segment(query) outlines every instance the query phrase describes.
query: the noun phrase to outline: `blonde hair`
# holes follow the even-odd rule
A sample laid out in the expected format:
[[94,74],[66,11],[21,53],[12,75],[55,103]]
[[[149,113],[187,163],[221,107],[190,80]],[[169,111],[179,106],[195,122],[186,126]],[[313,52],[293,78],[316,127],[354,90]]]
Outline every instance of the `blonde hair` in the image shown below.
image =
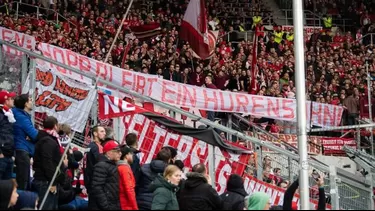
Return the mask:
[[60,124],[59,126],[59,130],[60,134],[61,132],[66,135],[70,135],[71,133],[71,126],[67,124]]
[[167,179],[172,176],[175,172],[180,171],[182,171],[175,165],[168,165],[165,170],[163,174],[164,178]]

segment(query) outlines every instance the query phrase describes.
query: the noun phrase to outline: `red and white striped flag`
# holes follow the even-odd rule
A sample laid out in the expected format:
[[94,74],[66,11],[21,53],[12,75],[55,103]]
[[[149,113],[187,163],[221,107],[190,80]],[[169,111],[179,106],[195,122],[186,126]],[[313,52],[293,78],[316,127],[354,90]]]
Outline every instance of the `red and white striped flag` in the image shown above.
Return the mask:
[[197,55],[200,59],[207,59],[210,55],[209,40],[209,36],[206,10],[205,5],[205,0],[190,0],[189,4],[185,13],[184,18],[181,24],[181,28],[179,33],[180,39],[187,41],[192,49]]

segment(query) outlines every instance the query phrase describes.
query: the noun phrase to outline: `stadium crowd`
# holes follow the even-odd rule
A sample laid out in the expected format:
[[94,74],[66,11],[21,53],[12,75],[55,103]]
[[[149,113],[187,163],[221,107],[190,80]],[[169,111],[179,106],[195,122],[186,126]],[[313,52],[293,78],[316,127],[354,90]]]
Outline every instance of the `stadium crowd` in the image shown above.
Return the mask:
[[[203,61],[193,57],[188,44],[178,38],[178,32],[188,1],[177,1],[169,3],[168,1],[156,1],[146,4],[136,1],[124,25],[123,30],[114,46],[109,58],[108,63],[128,69],[145,73],[155,74],[165,79],[200,86],[205,85],[205,77],[210,75],[215,88],[224,90],[248,92],[249,88],[253,45],[251,40],[238,40],[238,32],[253,26],[253,19],[234,18],[232,12],[239,7],[227,8],[224,1],[207,1],[210,28],[220,31],[216,49],[211,59]],[[368,61],[370,74],[373,75],[375,64],[370,36],[363,37],[365,32],[373,30],[372,17],[361,1],[353,1],[353,5],[363,24],[354,31],[341,32],[340,28],[333,30],[332,25],[323,30],[317,29],[311,34],[305,36],[306,46],[306,79],[308,90],[308,99],[318,102],[346,106],[343,123],[351,126],[360,113],[361,108],[358,102],[362,99],[365,105],[367,92],[366,69],[366,61]],[[69,1],[60,1],[49,6],[54,10],[64,15],[68,20],[57,23],[50,20],[55,20],[54,13],[49,14],[46,19],[36,18],[34,8],[27,6],[21,6],[19,11],[24,11],[24,15],[15,20],[14,14],[0,13],[0,25],[18,31],[35,36],[38,42],[45,42],[75,51],[95,59],[103,61],[113,41],[116,30],[127,7],[126,1],[90,1],[80,2],[73,0]],[[264,33],[260,33],[257,62],[260,72],[258,76],[259,95],[294,98],[295,94],[294,76],[293,33],[289,30],[282,30],[282,26],[276,26],[272,29],[264,28]],[[151,39],[144,40],[135,38],[129,38],[129,27],[147,24],[155,22],[160,24],[161,30],[159,34]],[[249,11],[254,11],[254,16],[262,14],[264,20],[268,14],[260,3],[255,3]],[[366,109],[362,108],[362,116],[366,116]],[[337,7],[341,4],[333,4],[326,7]],[[235,1],[239,5],[246,1]],[[42,7],[42,2],[37,3],[31,2]],[[282,132],[284,126],[280,126]]]
[[[175,149],[162,149],[152,162],[132,170],[133,179],[126,178],[129,174],[128,164],[136,163],[138,150],[133,140],[125,146],[118,146],[115,142],[106,140],[102,127],[96,127],[93,131],[93,141],[86,156],[86,165],[80,164],[83,155],[72,149],[64,162],[61,177],[57,177],[57,185],[48,190],[46,185],[53,178],[40,173],[57,167],[58,157],[54,157],[51,169],[46,169],[42,156],[53,156],[38,143],[46,141],[45,137],[53,138],[53,150],[59,150],[56,156],[62,152],[55,140],[61,140],[60,135],[69,135],[70,131],[55,128],[58,122],[52,118],[47,118],[42,133],[34,128],[22,137],[15,137],[16,144],[20,141],[31,142],[25,139],[35,140],[35,151],[24,153],[22,146],[16,146],[17,181],[19,190],[32,190],[31,183],[41,199],[46,191],[50,191],[45,206],[51,209],[91,208],[130,209],[162,209],[190,208],[190,206],[207,205],[194,200],[194,194],[207,192],[209,200],[214,200],[215,207],[223,206],[229,209],[267,209],[267,197],[263,195],[247,198],[237,174],[232,175],[228,182],[228,192],[240,193],[240,200],[227,199],[228,193],[219,197],[215,190],[209,188],[210,179],[204,165],[200,164],[194,166],[186,181],[180,179],[182,167],[179,162],[173,161]],[[188,1],[159,1],[143,5],[137,0],[109,58],[108,63],[144,73],[155,74],[165,79],[198,86],[209,85],[214,88],[236,92],[249,92],[253,45],[252,40],[238,40],[237,31],[252,29],[253,23],[252,15],[262,15],[264,20],[268,15],[259,1],[237,18],[237,11],[241,4],[250,3],[241,0],[232,2],[236,6],[230,8],[222,1],[207,1],[210,29],[219,30],[219,36],[216,49],[211,59],[203,61],[193,57],[188,44],[178,38],[178,32]],[[373,58],[373,46],[369,39],[360,39],[373,30],[372,19],[370,7],[362,6],[362,1],[353,1],[360,17],[360,27],[352,31],[344,32],[327,27],[323,30],[317,29],[310,35],[305,35],[306,47],[306,77],[308,92],[308,99],[318,102],[345,106],[344,124],[352,125],[360,114],[365,117],[366,111],[360,107],[365,105],[367,97],[367,83],[366,62],[368,62],[370,75],[375,77],[375,62]],[[18,31],[35,36],[38,42],[45,42],[69,49],[95,59],[103,61],[112,43],[117,29],[129,1],[85,1],[67,0],[54,3],[50,7],[69,19],[56,24],[54,13],[48,14],[46,18],[36,17],[34,9],[25,5],[19,9],[24,13],[17,20],[10,7],[0,14],[0,25]],[[259,34],[257,65],[260,71],[258,78],[259,88],[258,95],[291,98],[295,98],[294,74],[293,35],[291,31],[283,31],[281,26],[276,26],[272,29],[265,28],[265,32]],[[279,175],[280,169],[272,168],[266,156],[263,165],[263,180],[285,189],[297,189],[298,181],[291,184]],[[147,24],[153,22],[160,23],[161,30],[160,34],[148,40],[128,38],[129,27]],[[1,181],[0,188],[8,191],[0,199],[1,210],[16,206],[15,182],[10,183]],[[25,110],[31,105],[23,98],[17,100],[16,109]],[[122,174],[126,182],[135,180],[131,187],[120,186]],[[69,196],[60,200],[60,194],[56,199],[56,192],[63,193],[65,185]],[[30,194],[35,207],[38,195],[18,191],[21,199],[22,194]],[[3,156],[8,158],[9,166],[12,153],[6,152],[1,148]],[[30,179],[30,165],[34,167],[33,183]],[[42,1],[29,3],[43,7],[46,3]],[[26,162],[35,152],[34,163]],[[247,174],[254,175],[255,168],[249,168]],[[137,180],[143,180],[144,187],[138,185],[136,190]],[[318,179],[318,186],[323,188],[323,181]],[[96,198],[120,203],[107,203]],[[93,196],[87,202],[87,192]],[[9,179],[5,172],[1,179]],[[27,111],[18,111],[27,117]],[[111,175],[104,180],[101,175]],[[175,163],[179,168],[169,165]],[[152,183],[152,177],[158,178]],[[342,8],[339,3],[335,7]],[[163,176],[155,176],[163,172]],[[23,204],[23,208],[31,206]],[[181,186],[181,191],[175,191]],[[212,83],[205,84],[212,79]],[[184,200],[180,200],[185,193]]]
[[[185,169],[184,164],[181,160],[177,160],[178,150],[169,146],[164,146],[153,156],[153,160],[149,163],[141,164],[137,134],[132,133],[126,134],[125,143],[121,145],[114,139],[113,129],[100,126],[92,127],[91,141],[85,154],[70,145],[71,129],[69,125],[59,124],[57,118],[47,115],[37,130],[31,121],[29,113],[32,107],[32,99],[26,94],[18,96],[14,93],[0,91],[0,97],[1,109],[5,111],[0,113],[0,138],[1,143],[0,152],[0,186],[2,193],[0,197],[0,209],[5,210],[21,209],[62,210],[197,210],[266,210],[273,209],[282,210],[297,209],[296,204],[292,202],[294,194],[299,185],[298,180],[289,185],[288,181],[283,180],[280,174],[280,169],[275,169],[272,175],[270,168],[270,160],[266,157],[263,164],[265,168],[262,179],[266,182],[278,185],[286,190],[282,204],[273,204],[269,195],[263,192],[252,192],[249,196],[245,189],[242,175],[231,174],[228,178],[225,192],[219,195],[215,189],[211,186],[212,182],[206,166],[201,163],[196,164],[190,169]],[[319,199],[318,210],[325,210],[324,175],[319,175],[316,181],[319,192]],[[15,155],[16,168],[13,173],[13,155]]]

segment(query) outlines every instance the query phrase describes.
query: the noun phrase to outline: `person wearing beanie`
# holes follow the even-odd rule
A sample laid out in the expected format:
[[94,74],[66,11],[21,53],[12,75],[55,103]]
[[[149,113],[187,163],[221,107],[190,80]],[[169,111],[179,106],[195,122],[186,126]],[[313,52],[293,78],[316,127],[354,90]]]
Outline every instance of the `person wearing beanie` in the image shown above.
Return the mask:
[[10,209],[17,203],[18,197],[19,196],[17,192],[17,184],[15,180],[10,179],[8,180],[0,180],[0,188],[1,192],[0,197],[0,210],[8,210]]
[[248,210],[269,210],[270,206],[270,197],[267,193],[261,192],[255,192],[257,193],[253,193],[249,198],[248,203]]
[[170,151],[171,155],[171,159],[170,164],[174,164],[175,160],[177,156],[177,149],[176,149],[173,147],[169,146],[165,146],[161,149],[166,149]]
[[17,202],[13,207],[14,210],[19,210],[23,209],[28,208],[36,210],[38,205],[38,201],[39,199],[37,194],[33,192],[29,191],[25,191],[19,190],[17,192],[19,196]]
[[244,199],[247,195],[246,191],[245,191],[243,183],[243,179],[239,175],[235,174],[231,174],[227,182],[227,191],[225,192],[220,196],[223,201],[223,206],[222,210],[242,210],[245,208],[244,203]]

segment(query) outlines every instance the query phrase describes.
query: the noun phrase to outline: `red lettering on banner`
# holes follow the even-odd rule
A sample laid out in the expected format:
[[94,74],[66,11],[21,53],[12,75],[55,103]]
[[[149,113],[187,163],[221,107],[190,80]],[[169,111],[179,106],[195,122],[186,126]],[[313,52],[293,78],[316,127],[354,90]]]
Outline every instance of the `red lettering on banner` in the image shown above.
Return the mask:
[[[267,110],[268,116],[275,116],[279,117],[280,116],[279,99],[275,98],[277,99],[267,99],[268,108]],[[274,113],[272,114],[271,115],[271,110]],[[277,103],[274,103],[275,102]]]
[[[45,57],[55,59],[53,58],[52,57],[52,56],[50,52],[52,52],[51,49],[51,45],[45,44],[40,44],[44,46],[42,49],[42,53],[44,57],[45,55]],[[44,47],[46,48],[46,51],[43,51]],[[51,62],[50,65],[52,66]]]
[[67,55],[67,65],[72,67],[76,67],[78,64],[78,59],[76,53],[69,50],[68,49],[66,53]]
[[192,87],[182,86],[182,96],[183,94],[182,103],[181,101],[182,105],[183,106],[196,107],[196,101],[197,103],[196,94],[196,89]]
[[25,34],[23,34],[15,32],[14,34],[15,40],[18,46],[22,47],[26,47],[28,49],[30,49],[23,45],[25,44]]
[[90,60],[86,57],[78,55],[79,63],[79,69],[82,71],[90,72],[91,71],[91,67]]
[[154,82],[157,82],[157,78],[147,78],[147,82],[149,85],[148,93],[145,93],[149,96],[153,96],[152,95],[153,86]]
[[8,42],[12,40],[12,34],[13,34],[11,30],[7,29],[4,28],[2,31],[2,36],[3,40],[8,41]]
[[96,76],[102,77],[105,80],[109,80],[107,81],[112,82],[112,77],[113,79],[112,72],[112,66],[110,65],[105,64],[101,62],[96,62]]
[[[311,103],[312,107],[310,117],[313,121],[313,123],[322,123],[322,113],[323,113],[322,109],[322,105],[319,103]],[[316,119],[315,117],[316,115]]]
[[[229,96],[229,99],[227,98],[224,99],[223,92],[219,92],[220,104],[220,109],[226,111],[232,111],[234,107],[234,102],[232,101],[234,101],[232,96],[231,94],[227,95]],[[225,108],[225,105],[226,101],[229,101],[230,105],[230,107],[229,108]]]
[[257,108],[265,110],[264,109],[263,103],[258,103],[259,101],[263,101],[263,97],[254,97],[256,96],[252,97],[252,113],[254,113],[254,115],[260,115],[264,116],[265,114],[266,113],[258,112],[257,113]]
[[[64,50],[59,48],[55,48],[53,52],[53,58],[57,61],[62,62],[60,63],[66,64]],[[67,74],[66,70],[60,66],[55,66],[56,69],[60,72],[64,74]]]
[[295,101],[291,99],[282,99],[282,109],[287,112],[289,111],[289,115],[288,113],[283,113],[283,118],[289,119],[293,119],[295,118],[294,113],[295,108],[290,108],[291,105],[295,105],[294,104]]
[[145,90],[146,81],[144,76],[138,75],[136,75],[136,80],[135,87],[134,91],[138,93],[144,94]]
[[165,81],[167,80],[163,81],[162,82],[162,94],[161,98],[162,102],[171,103],[169,104],[173,104],[176,102],[172,99],[175,99],[176,92],[174,90],[173,92],[175,84],[177,83],[170,81]]
[[[217,110],[218,108],[218,99],[216,95],[216,92],[211,90],[203,90],[203,98],[205,103],[204,105],[206,109],[211,110]],[[214,104],[213,109],[211,106],[211,109],[208,105],[209,102],[213,102]],[[213,95],[213,97],[209,97],[207,93],[212,93]]]
[[36,81],[38,81],[44,86],[49,86],[53,83],[54,79],[53,75],[50,71],[46,72],[44,72],[37,68],[36,71]]
[[335,108],[331,109],[334,111],[331,112],[328,106],[323,105],[324,110],[323,115],[324,115],[323,119],[324,117],[324,122],[321,124],[326,125],[331,125],[335,123],[336,111],[336,109]]
[[35,102],[35,104],[37,107],[41,106],[46,107],[50,109],[52,109],[56,106],[57,106],[55,109],[56,112],[63,111],[67,110],[70,106],[72,103],[63,98],[62,98],[55,94],[51,94],[53,93],[49,91],[44,91],[43,93],[38,96]]
[[123,71],[122,74],[122,86],[129,88],[132,88],[133,82],[133,80],[128,80],[126,79],[128,78],[132,78],[132,79],[134,78],[133,74],[134,75],[132,72],[128,71]]

